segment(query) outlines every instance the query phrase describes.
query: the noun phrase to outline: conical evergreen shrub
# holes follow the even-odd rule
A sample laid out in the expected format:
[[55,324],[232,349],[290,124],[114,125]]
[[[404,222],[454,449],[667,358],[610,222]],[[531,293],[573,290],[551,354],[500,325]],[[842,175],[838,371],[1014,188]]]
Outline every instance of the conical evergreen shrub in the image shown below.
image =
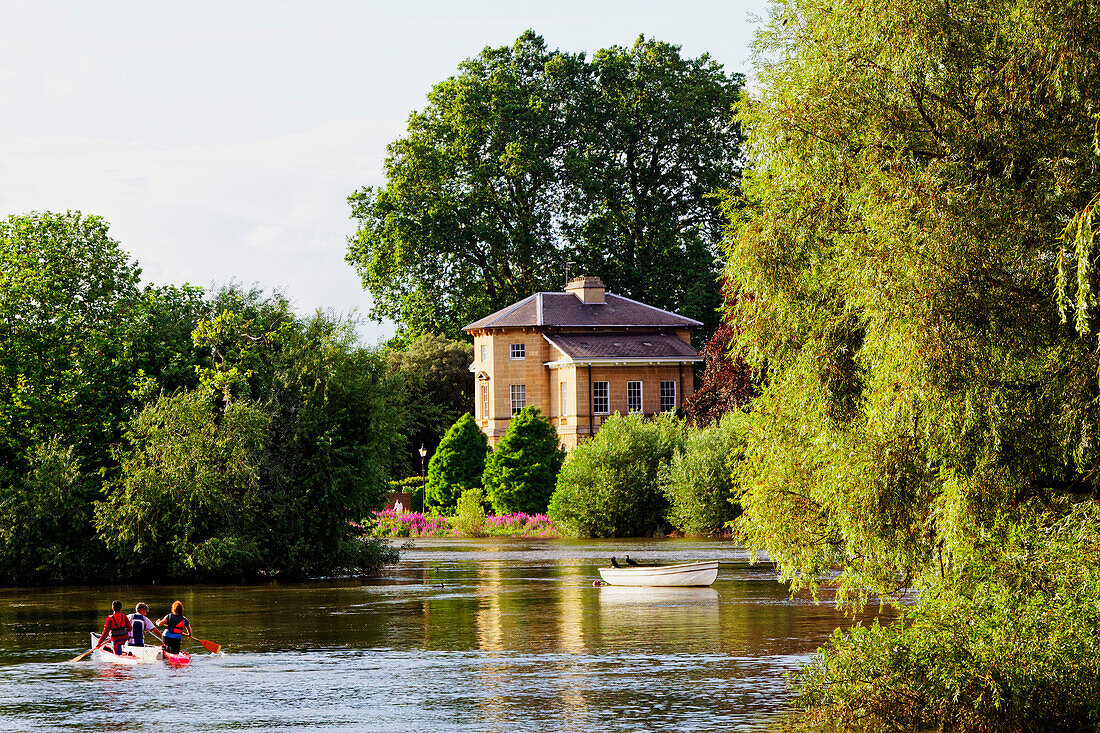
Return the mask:
[[482,483],[494,512],[499,515],[523,512],[530,514],[545,513],[565,456],[555,430],[536,407],[527,407],[512,419],[508,430],[486,462]]
[[429,462],[425,490],[425,508],[448,514],[454,510],[460,495],[467,489],[480,487],[488,450],[487,437],[470,414],[466,413],[454,423],[444,436]]

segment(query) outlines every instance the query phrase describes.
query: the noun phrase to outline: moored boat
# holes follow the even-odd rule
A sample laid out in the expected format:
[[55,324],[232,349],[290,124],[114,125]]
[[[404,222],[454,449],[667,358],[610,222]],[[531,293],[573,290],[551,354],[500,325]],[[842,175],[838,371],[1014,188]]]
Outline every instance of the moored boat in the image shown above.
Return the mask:
[[642,565],[616,568],[612,567],[598,569],[604,581],[612,585],[666,587],[711,586],[716,579],[720,562],[715,560],[669,565]]

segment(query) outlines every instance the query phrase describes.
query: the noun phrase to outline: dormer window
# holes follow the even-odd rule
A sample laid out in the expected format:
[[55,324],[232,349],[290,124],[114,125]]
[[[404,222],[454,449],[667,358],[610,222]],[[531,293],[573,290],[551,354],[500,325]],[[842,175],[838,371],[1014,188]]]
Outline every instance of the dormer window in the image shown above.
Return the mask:
[[525,359],[525,343],[515,343],[510,345],[510,359],[515,360],[521,360]]

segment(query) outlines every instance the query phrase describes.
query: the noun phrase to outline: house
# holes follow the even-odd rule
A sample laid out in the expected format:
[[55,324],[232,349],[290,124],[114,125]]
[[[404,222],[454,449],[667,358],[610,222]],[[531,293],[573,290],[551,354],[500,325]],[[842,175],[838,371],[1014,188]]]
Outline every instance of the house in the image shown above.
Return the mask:
[[698,321],[607,292],[600,278],[588,276],[571,279],[563,292],[540,292],[464,327],[474,337],[475,418],[494,446],[505,433],[512,417],[526,406],[537,406],[556,428],[562,445],[568,450],[597,432],[604,419],[613,414],[675,412],[694,391],[693,365],[702,360],[690,341],[690,329],[702,325]]

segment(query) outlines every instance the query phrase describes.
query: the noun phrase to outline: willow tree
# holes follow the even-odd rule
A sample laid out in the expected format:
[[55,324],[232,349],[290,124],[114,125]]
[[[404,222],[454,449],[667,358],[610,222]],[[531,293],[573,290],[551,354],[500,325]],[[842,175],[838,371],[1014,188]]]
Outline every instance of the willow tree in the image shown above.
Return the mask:
[[768,365],[769,385],[755,405],[744,469],[743,526],[751,543],[768,550],[786,575],[811,583],[830,567],[841,567],[846,587],[888,592],[922,577],[948,576],[974,550],[995,544],[994,523],[1029,499],[1068,493],[1094,495],[1100,483],[1097,335],[1094,328],[1097,286],[1091,210],[1100,187],[1097,129],[1100,106],[1100,10],[1096,2],[855,0],[779,0],[757,44],[763,63],[757,93],[740,114],[750,136],[747,204],[728,243],[728,278],[745,294],[729,312],[753,361]]

